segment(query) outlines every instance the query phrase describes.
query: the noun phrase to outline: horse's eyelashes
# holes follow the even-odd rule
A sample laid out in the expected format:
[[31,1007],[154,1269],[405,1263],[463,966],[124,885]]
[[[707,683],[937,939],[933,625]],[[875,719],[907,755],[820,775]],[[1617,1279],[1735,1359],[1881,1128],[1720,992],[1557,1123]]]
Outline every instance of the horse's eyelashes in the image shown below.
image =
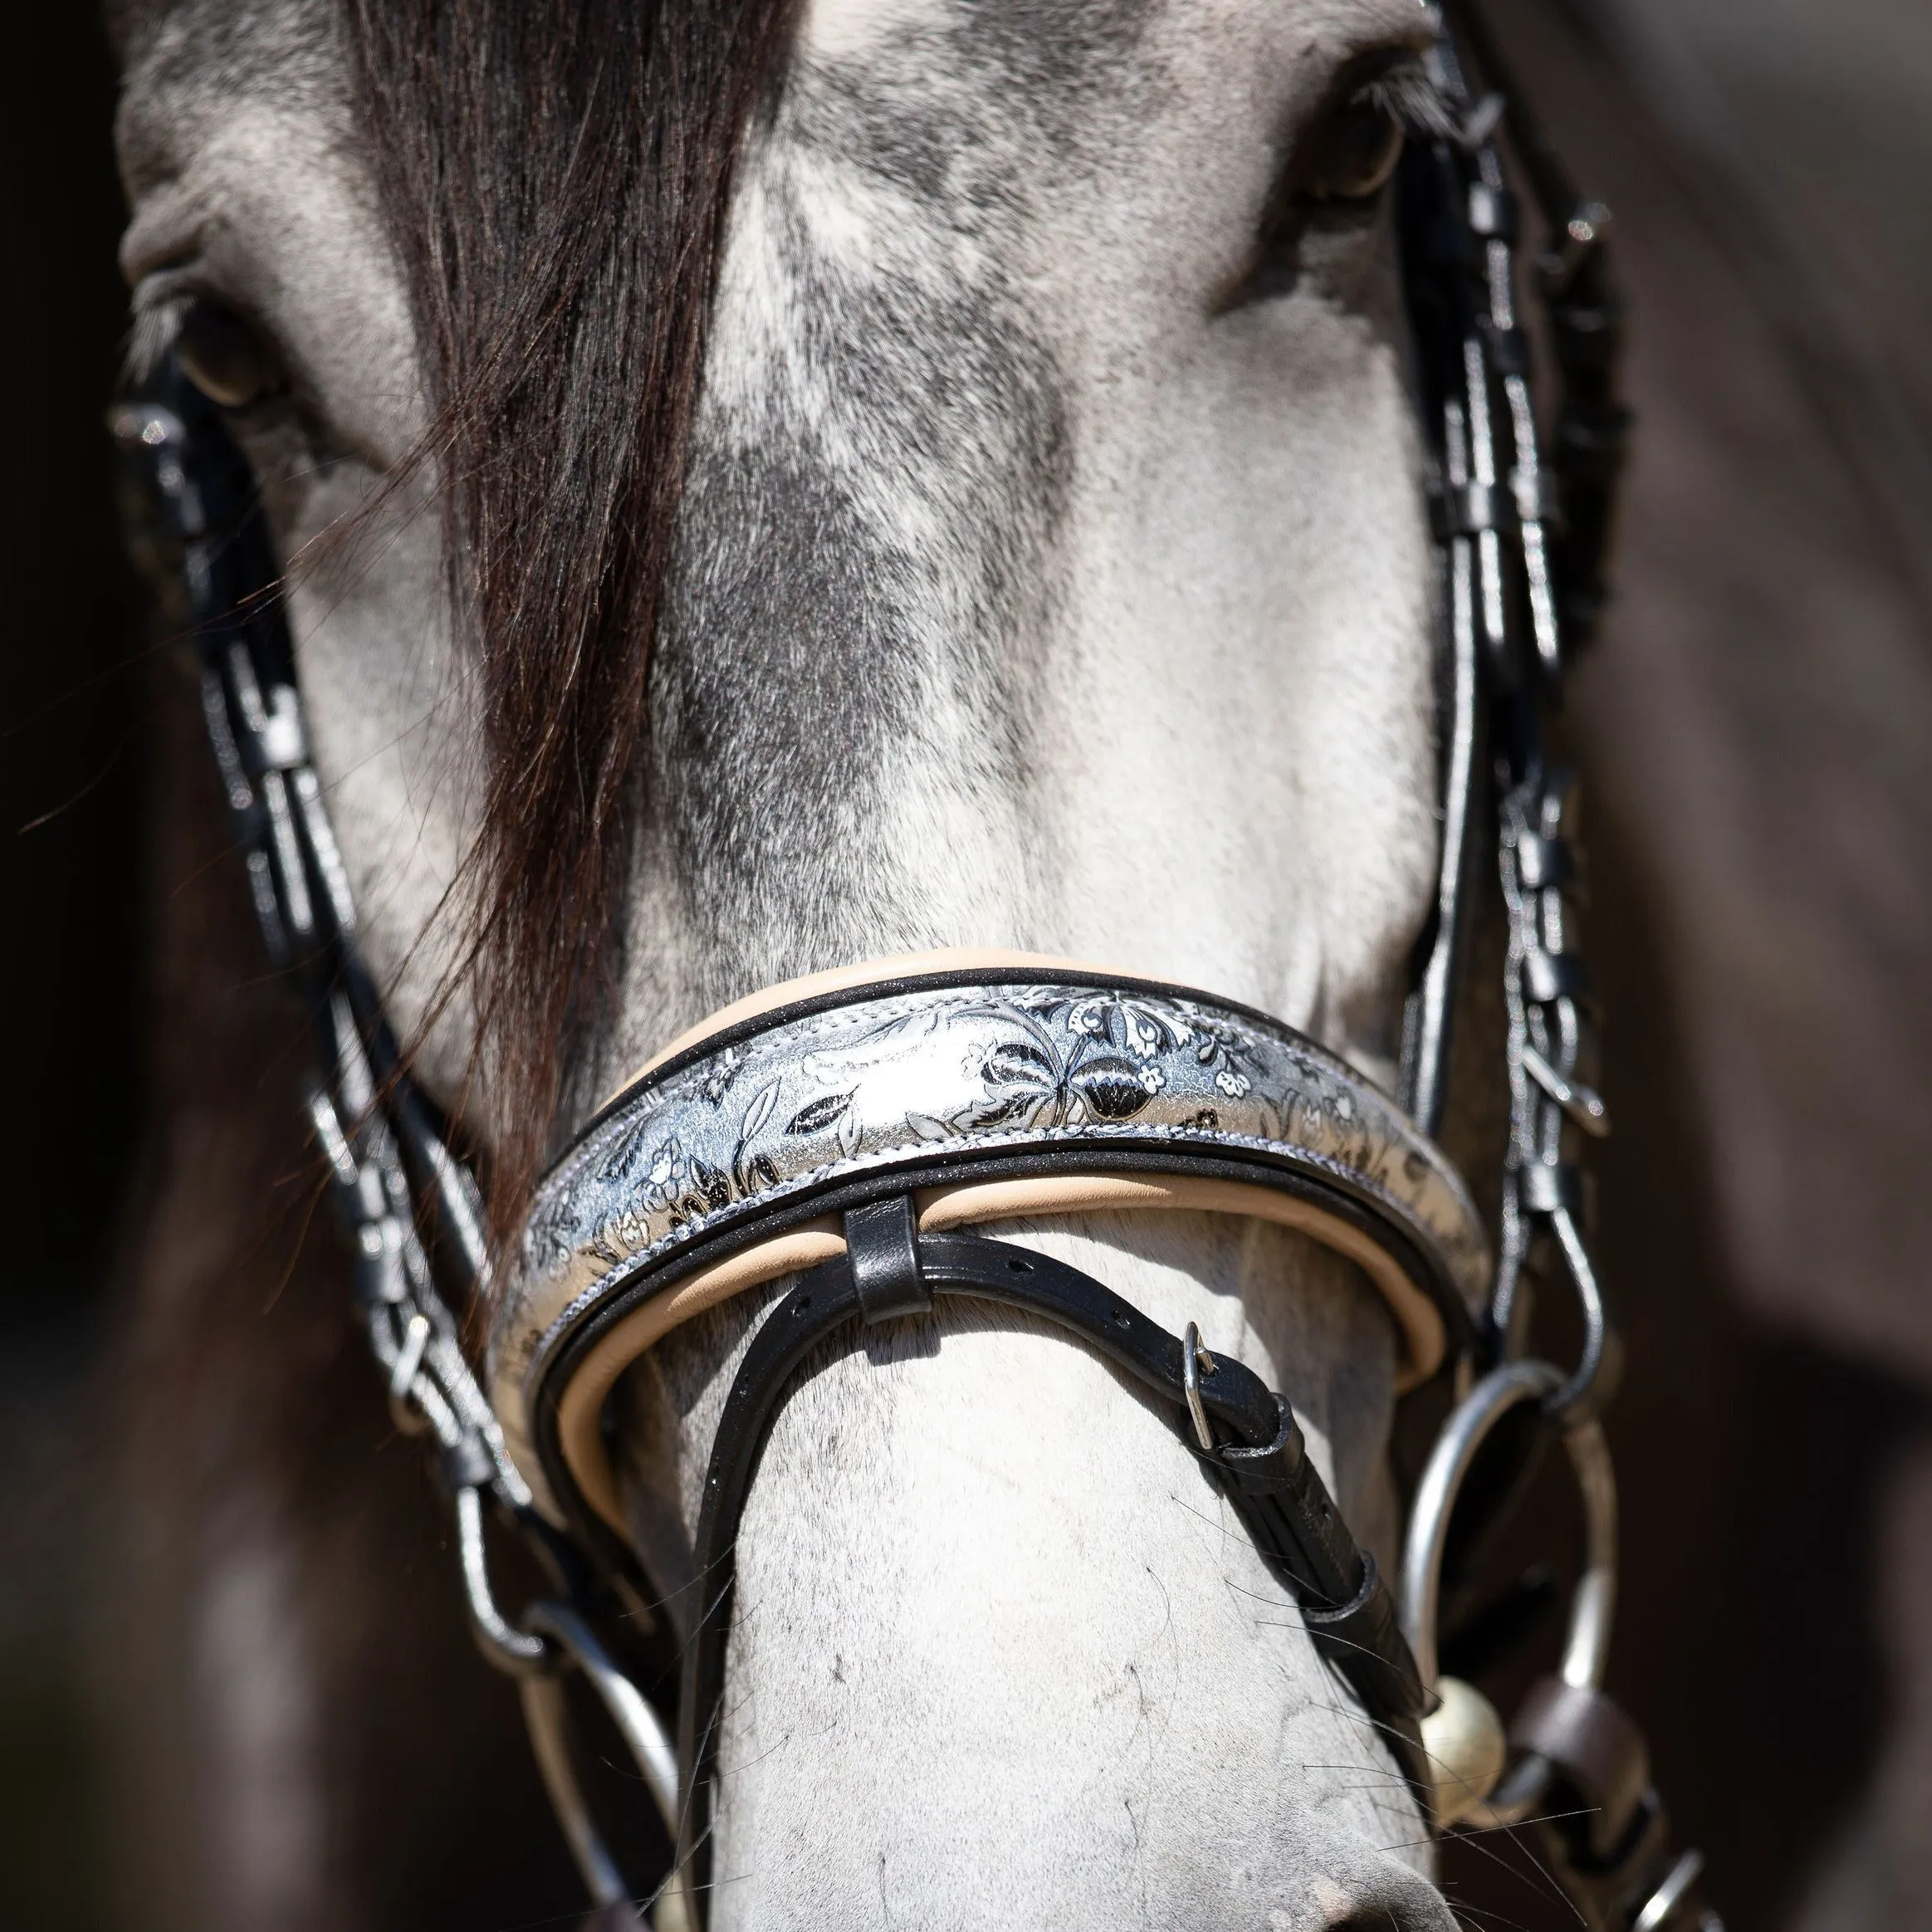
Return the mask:
[[1364,201],[1382,192],[1401,158],[1409,125],[1390,86],[1377,79],[1333,104],[1316,123],[1303,154],[1299,189],[1306,201]]
[[1295,187],[1301,198],[1312,203],[1363,202],[1377,194],[1391,179],[1408,135],[1431,136],[1450,132],[1452,120],[1442,95],[1423,64],[1411,54],[1383,54],[1356,63],[1344,73],[1301,147],[1297,160]]
[[1320,202],[1362,200],[1378,193],[1392,176],[1401,152],[1406,132],[1375,90],[1368,90],[1338,105],[1327,114],[1318,131],[1302,191],[1309,199]]
[[257,328],[230,310],[203,296],[191,300],[182,314],[174,346],[183,372],[215,403],[231,410],[245,408],[286,389],[286,375],[279,354]]

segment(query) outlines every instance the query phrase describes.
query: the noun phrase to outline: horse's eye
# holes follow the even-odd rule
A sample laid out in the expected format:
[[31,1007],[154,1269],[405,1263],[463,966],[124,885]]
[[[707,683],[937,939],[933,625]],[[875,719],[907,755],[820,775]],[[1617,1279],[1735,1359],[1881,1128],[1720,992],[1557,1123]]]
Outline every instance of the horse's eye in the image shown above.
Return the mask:
[[1301,193],[1317,202],[1362,201],[1377,193],[1390,179],[1401,154],[1405,134],[1380,96],[1381,90],[1371,86],[1331,109],[1314,131],[1306,160],[1299,170]]
[[192,301],[183,315],[174,348],[179,364],[190,380],[218,405],[233,409],[243,408],[285,389],[287,380],[278,355],[257,330],[231,311],[203,297]]

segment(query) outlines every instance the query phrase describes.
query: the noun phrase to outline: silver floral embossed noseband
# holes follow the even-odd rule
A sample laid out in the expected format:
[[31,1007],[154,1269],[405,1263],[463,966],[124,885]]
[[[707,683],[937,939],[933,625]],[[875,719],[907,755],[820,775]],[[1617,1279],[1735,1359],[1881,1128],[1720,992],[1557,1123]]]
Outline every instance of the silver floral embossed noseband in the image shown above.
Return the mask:
[[979,956],[956,966],[937,954],[886,977],[837,975],[772,990],[746,1017],[726,1016],[640,1076],[603,1111],[541,1184],[492,1341],[492,1400],[516,1461],[550,1507],[580,1498],[614,1522],[617,1506],[597,1425],[604,1398],[623,1369],[668,1328],[734,1294],[843,1251],[838,1214],[868,1197],[913,1190],[922,1229],[1108,1207],[1191,1208],[1251,1215],[1301,1229],[1360,1263],[1389,1302],[1401,1331],[1406,1382],[1426,1377],[1484,1306],[1490,1262],[1482,1224],[1460,1176],[1392,1100],[1333,1054],[1271,1018],[1205,995],[1020,956]]

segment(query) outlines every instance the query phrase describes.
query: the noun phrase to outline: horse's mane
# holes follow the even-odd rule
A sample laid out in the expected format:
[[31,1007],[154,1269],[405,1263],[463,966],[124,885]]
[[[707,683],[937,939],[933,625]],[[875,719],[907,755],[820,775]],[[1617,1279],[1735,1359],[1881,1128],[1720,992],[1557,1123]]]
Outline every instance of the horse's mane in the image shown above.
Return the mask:
[[501,1229],[514,1220],[545,1149],[586,1035],[612,990],[614,920],[633,825],[648,657],[669,563],[733,159],[746,123],[774,89],[790,0],[343,0],[351,69],[373,144],[384,209],[409,287],[435,427],[424,452],[441,477],[452,589],[476,655],[487,767],[479,834],[459,896],[468,922],[457,970],[472,995],[496,1100],[493,1203]]

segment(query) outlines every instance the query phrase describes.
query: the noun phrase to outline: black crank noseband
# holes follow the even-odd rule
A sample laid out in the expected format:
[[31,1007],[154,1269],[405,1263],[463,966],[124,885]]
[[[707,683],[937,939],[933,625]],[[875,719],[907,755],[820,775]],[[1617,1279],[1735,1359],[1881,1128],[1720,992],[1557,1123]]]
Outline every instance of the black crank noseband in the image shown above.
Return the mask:
[[[697,1526],[696,1560],[703,1607],[685,1659],[679,1744],[684,1802],[681,1852],[689,1899],[706,1895],[723,1681],[735,1587],[735,1543],[765,1443],[803,1365],[816,1348],[839,1338],[853,1347],[878,1323],[928,1313],[942,1294],[991,1303],[1037,1318],[1084,1343],[1146,1392],[1220,1484],[1269,1569],[1296,1599],[1315,1646],[1352,1688],[1428,1811],[1431,1788],[1418,1725],[1428,1700],[1374,1560],[1356,1545],[1310,1456],[1289,1404],[1245,1366],[1167,1332],[1092,1276],[1033,1250],[971,1234],[918,1235],[905,1196],[855,1209],[845,1217],[848,1255],[813,1269],[769,1312],[751,1342],[728,1395],[714,1440]],[[1209,1438],[1204,1445],[1190,1403],[1191,1382]]]

